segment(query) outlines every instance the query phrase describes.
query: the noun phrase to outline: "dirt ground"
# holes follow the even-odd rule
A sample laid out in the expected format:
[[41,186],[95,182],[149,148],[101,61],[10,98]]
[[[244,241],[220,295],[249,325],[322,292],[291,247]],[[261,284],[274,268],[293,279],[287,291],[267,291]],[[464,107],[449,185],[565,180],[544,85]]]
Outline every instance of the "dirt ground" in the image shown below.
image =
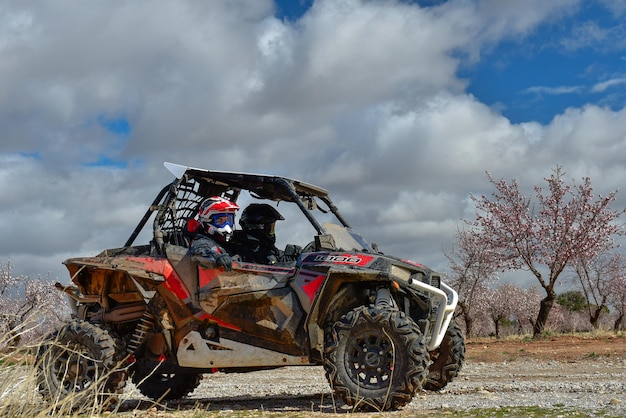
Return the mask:
[[[218,373],[205,376],[199,387],[186,399],[168,404],[169,410],[180,410],[182,418],[190,416],[185,410],[203,411],[198,416],[262,416],[265,412],[272,416],[313,416],[317,417],[347,415],[366,418],[385,416],[407,417],[446,416],[475,416],[476,410],[502,411],[499,416],[529,416],[526,412],[539,411],[534,416],[626,416],[624,378],[626,371],[626,336],[601,335],[562,335],[535,340],[518,338],[488,339],[474,339],[467,342],[466,363],[460,375],[441,392],[423,391],[417,394],[413,401],[398,411],[390,411],[383,414],[359,413],[336,406],[322,367],[289,367],[246,374],[230,374]],[[128,392],[121,412],[135,417],[161,417],[162,409],[154,407],[137,392]]]
[[534,359],[543,361],[550,360],[565,362],[572,362],[603,357],[614,358],[626,358],[626,337],[608,334],[604,336],[561,335],[539,339],[524,339],[504,338],[499,340],[493,339],[475,339],[467,342],[466,360],[480,362],[496,362],[513,361],[519,359]]
[[[456,416],[462,411],[471,411],[461,416],[474,416],[475,408],[486,408],[490,411],[508,408],[516,412],[518,408],[548,408],[552,416],[600,416],[598,411],[610,413],[604,416],[626,416],[626,335],[561,335],[535,340],[509,337],[501,339],[472,339],[467,342],[466,364],[458,377],[441,392],[420,392],[403,410],[388,412],[384,416],[409,417],[423,417],[435,415]],[[237,416],[283,416],[287,417],[352,415],[366,418],[383,416],[379,414],[358,413],[336,406],[322,366],[309,367],[290,367],[247,373],[218,373],[206,375],[198,388],[185,399],[164,404],[153,402],[142,396],[132,384],[127,384],[116,414],[125,417],[174,418]],[[25,396],[31,396],[35,388],[25,385]],[[529,409],[524,409],[522,413],[501,416],[522,416]],[[572,415],[572,411],[588,411],[577,415]],[[18,397],[20,407],[24,404]]]

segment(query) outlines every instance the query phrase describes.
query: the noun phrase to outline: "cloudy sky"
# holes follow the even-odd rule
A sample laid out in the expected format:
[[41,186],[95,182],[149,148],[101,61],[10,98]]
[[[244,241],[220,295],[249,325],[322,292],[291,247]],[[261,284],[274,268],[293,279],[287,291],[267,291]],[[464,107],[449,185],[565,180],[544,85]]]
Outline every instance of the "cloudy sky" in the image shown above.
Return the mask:
[[[589,175],[596,192],[604,194],[621,186],[626,178],[626,0],[531,0],[369,1],[347,0],[269,0],[88,2],[3,0],[0,11],[0,263],[12,262],[13,272],[68,280],[62,261],[68,257],[88,255],[123,244],[157,193],[173,176],[162,167],[164,161],[212,169],[286,175],[328,188],[352,225],[384,251],[444,270],[448,267],[442,249],[449,249],[462,219],[474,218],[468,195],[492,192],[485,171],[497,178],[516,179],[525,190],[543,181],[559,163],[573,182]],[[619,205],[626,206],[625,191],[618,193]]]

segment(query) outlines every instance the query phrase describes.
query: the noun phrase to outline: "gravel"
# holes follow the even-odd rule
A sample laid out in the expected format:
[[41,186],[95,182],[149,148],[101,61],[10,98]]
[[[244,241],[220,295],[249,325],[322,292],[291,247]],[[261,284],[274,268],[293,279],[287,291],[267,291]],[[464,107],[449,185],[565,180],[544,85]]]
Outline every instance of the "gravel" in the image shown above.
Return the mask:
[[[522,407],[549,408],[567,413],[572,411],[591,416],[626,416],[626,360],[598,358],[576,362],[539,361],[521,360],[503,363],[466,363],[460,375],[440,392],[418,392],[411,403],[400,411],[392,414],[407,415],[430,412],[463,411],[486,408],[492,409]],[[205,376],[200,386],[184,400],[168,404],[170,410],[193,408],[211,411],[257,411],[326,413],[331,412],[349,412],[340,401],[334,402],[322,367],[291,367],[241,374],[231,374],[217,373]],[[151,404],[129,383],[123,397],[122,410],[149,408]]]
[[615,361],[580,362],[574,363],[525,361],[506,363],[489,363],[467,364],[462,374],[440,393],[421,393],[407,408],[418,410],[444,408],[462,409],[531,406],[546,408],[565,408],[597,415],[604,411],[616,416],[626,415],[626,361]]

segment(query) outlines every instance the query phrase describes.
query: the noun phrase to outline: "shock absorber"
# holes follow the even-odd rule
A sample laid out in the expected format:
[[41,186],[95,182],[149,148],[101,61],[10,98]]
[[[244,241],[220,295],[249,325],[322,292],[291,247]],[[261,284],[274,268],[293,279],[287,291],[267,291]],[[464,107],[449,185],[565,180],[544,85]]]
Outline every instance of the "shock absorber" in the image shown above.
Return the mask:
[[385,287],[381,287],[377,289],[376,296],[375,305],[389,307],[397,309],[397,306],[393,298],[389,289]]
[[152,329],[154,324],[155,316],[146,309],[140,319],[130,340],[127,347],[127,352],[132,355],[139,347],[144,341],[148,332]]

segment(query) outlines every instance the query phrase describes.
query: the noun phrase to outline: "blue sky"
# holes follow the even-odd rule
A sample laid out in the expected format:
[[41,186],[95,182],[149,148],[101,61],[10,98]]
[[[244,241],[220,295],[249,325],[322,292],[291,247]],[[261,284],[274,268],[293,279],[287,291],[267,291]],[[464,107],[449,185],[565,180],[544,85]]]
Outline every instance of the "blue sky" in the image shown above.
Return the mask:
[[[558,163],[573,182],[589,175],[598,194],[621,188],[626,178],[626,115],[625,102],[626,0],[525,0],[380,1],[376,0],[222,0],[199,2],[193,0],[79,3],[67,0],[52,3],[4,0],[0,22],[0,236],[13,238],[0,241],[0,264],[11,260],[15,272],[66,279],[62,260],[122,245],[158,191],[172,178],[163,161],[205,168],[285,175],[326,187],[355,228],[386,252],[418,261],[444,272],[448,265],[443,251],[450,248],[462,220],[475,215],[469,195],[491,192],[486,172],[497,178],[516,179],[525,192],[542,183]],[[301,230],[284,225],[278,239],[297,241]],[[626,193],[618,193],[617,205],[626,206]]]
[[276,11],[275,16],[280,19],[285,19],[291,21],[296,21],[304,15],[309,9],[313,5],[313,0],[276,0]]
[[[470,81],[467,90],[488,105],[503,104],[502,113],[513,122],[538,121],[545,124],[549,123],[553,116],[562,113],[567,107],[578,107],[590,103],[617,109],[622,108],[626,99],[624,78],[626,74],[623,38],[623,14],[616,15],[598,2],[584,2],[578,11],[556,22],[547,22],[522,39],[506,40],[483,54],[480,62],[460,71],[460,75]],[[617,85],[604,87],[601,83],[619,79]]]
[[[615,1],[612,10],[600,1],[580,3],[559,20],[545,22],[524,36],[503,40],[483,51],[479,61],[470,63],[459,69],[458,76],[468,81],[467,90],[482,102],[499,108],[503,115],[515,123],[537,121],[546,124],[555,116],[569,107],[577,107],[590,103],[617,109],[622,108],[626,100],[626,64],[624,54],[624,6]],[[295,22],[303,16],[313,4],[313,0],[277,0],[276,18]],[[406,4],[420,4],[425,7],[446,3],[445,1],[410,1]],[[621,80],[613,86],[603,87],[602,81]]]

